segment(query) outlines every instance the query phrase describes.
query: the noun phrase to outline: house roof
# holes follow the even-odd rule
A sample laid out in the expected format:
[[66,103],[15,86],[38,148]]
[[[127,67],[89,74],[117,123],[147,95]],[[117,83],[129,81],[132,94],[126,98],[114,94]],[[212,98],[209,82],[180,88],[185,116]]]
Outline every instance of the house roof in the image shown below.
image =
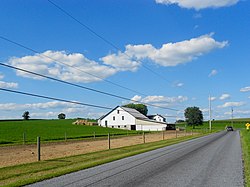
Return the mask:
[[121,108],[125,111],[132,115],[133,116],[138,119],[148,119],[148,117],[147,117],[135,109],[130,108],[126,107],[119,107]]
[[134,109],[126,107],[122,107],[118,106],[112,110],[105,115],[102,116],[98,119],[101,120],[107,116],[115,110],[117,110],[118,107],[119,109],[119,107],[130,114],[131,115],[137,119],[148,119],[148,117],[146,117],[146,116],[142,114],[138,111]]

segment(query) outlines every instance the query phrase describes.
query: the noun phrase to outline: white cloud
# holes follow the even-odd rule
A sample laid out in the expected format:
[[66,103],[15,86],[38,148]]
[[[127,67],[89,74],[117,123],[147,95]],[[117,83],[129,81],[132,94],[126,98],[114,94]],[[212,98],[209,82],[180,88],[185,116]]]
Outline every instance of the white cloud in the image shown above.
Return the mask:
[[28,103],[24,104],[12,103],[1,103],[0,106],[0,111],[1,113],[0,118],[3,119],[20,119],[24,111],[28,110],[30,113],[31,118],[49,119],[54,118],[52,119],[56,119],[59,113],[65,113],[67,118],[70,117],[70,118],[81,117],[98,118],[104,114],[96,111],[96,109],[92,109],[88,107],[76,105],[76,104],[67,103],[63,102],[53,101],[52,102],[36,103]]
[[219,99],[222,100],[229,99],[230,97],[230,95],[228,94],[222,94]]
[[174,87],[180,87],[184,86],[184,83],[176,81],[175,83],[174,81]]
[[241,88],[240,91],[241,92],[249,92],[250,90],[250,86],[246,86],[248,87]]
[[218,71],[214,69],[215,70],[212,70],[208,76],[209,77],[215,76],[218,72]]
[[18,83],[10,82],[8,82],[0,81],[0,88],[18,88]]
[[53,102],[37,103],[28,103],[24,104],[10,103],[0,104],[0,110],[6,110],[4,111],[13,110],[23,110],[34,109],[38,110],[45,109],[51,109],[67,107],[67,108],[69,107],[78,106],[75,104],[68,103],[56,101],[51,101]]
[[176,4],[181,7],[183,8],[187,8],[189,9],[193,8],[197,10],[208,8],[215,8],[231,6],[240,1],[238,0],[154,0],[157,2],[155,3],[163,4],[167,5]]
[[162,47],[158,49],[150,44],[140,45],[127,45],[125,53],[132,57],[138,59],[136,60],[149,59],[159,65],[167,67],[172,66],[176,66],[180,64],[184,64],[191,61],[196,59],[200,56],[204,55],[204,54],[216,49],[224,48],[228,43],[228,41],[219,42],[212,38],[213,34],[207,34],[209,35],[204,35],[196,38],[192,38],[192,39],[174,43],[167,43],[162,45]]
[[140,65],[140,62],[131,60],[130,56],[129,56],[126,54],[119,52],[117,53],[119,54],[111,54],[106,56],[100,59],[105,63],[103,64],[109,65],[115,68],[119,71],[136,71]]
[[[250,113],[250,111],[244,110],[234,110],[233,113],[234,115],[238,114],[237,115],[243,114],[244,115],[249,115]],[[223,114],[227,115],[231,115],[232,114],[231,110],[230,112],[226,112]]]
[[0,88],[7,88],[5,89],[10,88],[18,88],[18,83],[10,82],[1,81],[4,77],[4,76],[1,72],[0,74]]
[[133,99],[144,103],[148,103],[155,104],[161,106],[168,106],[174,104],[181,103],[188,100],[188,97],[184,96],[169,97],[163,96],[148,96],[143,98],[140,96],[137,95],[132,98]]
[[1,72],[0,74],[0,79],[1,81],[4,77],[4,76]]
[[[210,97],[210,101],[214,101],[218,98],[215,97]],[[208,97],[208,99],[209,99],[209,98]]]
[[[64,51],[53,51],[49,50],[42,53],[31,56],[17,57],[13,57],[9,59],[9,64],[14,66],[41,74],[51,76],[65,81],[80,82],[86,83],[98,81],[102,80],[91,75],[96,75],[104,79],[121,71],[135,71],[139,68],[141,64],[140,60],[148,59],[157,64],[165,67],[172,66],[176,66],[180,64],[184,64],[198,58],[198,57],[215,49],[224,48],[228,43],[227,41],[219,42],[212,38],[213,34],[210,34],[175,43],[169,43],[163,44],[161,48],[158,49],[150,44],[140,45],[127,45],[124,53],[119,51],[117,54],[110,54],[101,58],[99,63],[88,59],[83,54],[77,53],[68,54]],[[16,75],[36,79],[42,79],[40,77],[19,71],[18,70]]]
[[218,108],[234,107],[237,107],[245,105],[245,103],[243,102],[227,102],[222,105],[219,105]]
[[139,101],[143,98],[140,96],[136,95],[130,100],[137,101]]
[[[95,75],[102,78],[105,78],[117,73],[118,70],[113,67],[109,67],[87,59],[84,55],[79,53],[67,54],[63,51],[52,51],[48,50],[40,54],[36,54],[32,56],[26,56],[19,58],[15,57],[9,58],[9,62],[11,65],[45,75],[52,76],[59,79],[66,81],[79,82],[89,82],[100,81],[100,79],[96,77],[90,75],[86,73],[89,73]],[[30,77],[36,79],[40,79],[39,77],[32,75],[19,71],[17,71],[17,75],[25,77]],[[56,63],[59,62],[69,65],[67,66],[62,64]]]

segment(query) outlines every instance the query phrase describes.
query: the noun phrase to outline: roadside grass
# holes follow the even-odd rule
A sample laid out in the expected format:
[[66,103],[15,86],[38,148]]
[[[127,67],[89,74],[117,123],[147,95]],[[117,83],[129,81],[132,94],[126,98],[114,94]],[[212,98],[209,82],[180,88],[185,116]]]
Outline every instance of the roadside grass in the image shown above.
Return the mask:
[[245,185],[246,187],[250,187],[250,131],[245,130],[241,130],[241,138],[243,154],[244,166]]
[[194,136],[188,136],[154,142],[125,147],[85,154],[49,160],[19,165],[1,168],[0,169],[0,186],[21,186],[33,183],[47,179],[62,175],[73,172],[88,168],[102,164],[138,154],[160,148],[174,144],[193,139],[203,135],[196,135]]
[[41,141],[48,141],[46,142],[55,141],[64,141],[66,136],[67,140],[76,139],[80,139],[93,137],[95,132],[95,137],[100,137],[107,136],[108,133],[119,135],[132,134],[136,134],[136,131],[129,131],[118,129],[106,128],[98,126],[72,125],[75,119],[66,119],[64,120],[28,120],[24,121],[22,120],[4,121],[0,121],[0,145],[17,144],[23,144],[24,138],[25,135],[25,143],[35,143],[37,136],[41,136]]

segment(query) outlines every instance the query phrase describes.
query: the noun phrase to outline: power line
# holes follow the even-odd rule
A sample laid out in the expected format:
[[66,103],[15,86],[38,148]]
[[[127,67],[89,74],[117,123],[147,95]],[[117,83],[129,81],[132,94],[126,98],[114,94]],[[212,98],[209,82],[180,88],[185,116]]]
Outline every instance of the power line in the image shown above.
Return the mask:
[[82,70],[83,69],[80,69],[72,65],[69,65],[65,63],[55,59],[49,56],[39,53],[38,51],[19,43],[5,37],[1,36],[0,35],[0,39],[4,40],[8,42],[23,48],[25,49],[33,52],[39,54],[39,55],[52,60],[53,61],[64,65],[77,70],[91,76],[99,79],[100,80],[104,81],[108,83],[124,89],[141,95],[147,96],[147,95],[134,90],[121,85],[116,83],[102,78],[98,76]]
[[[121,48],[120,48],[112,42],[101,35],[92,29],[92,28],[85,24],[83,22],[76,18],[74,16],[64,9],[57,4],[52,1],[53,0],[48,0],[48,2],[52,4],[54,6],[59,10],[69,17],[75,21],[90,32],[102,40],[106,43],[111,46],[117,50],[122,51]],[[152,73],[171,84],[172,82],[160,74],[154,71],[145,65],[141,63],[141,66]],[[184,90],[185,91],[189,92],[191,91],[182,87],[180,88]],[[126,56],[130,58],[131,58],[131,56],[125,53],[122,53]],[[137,60],[135,60],[138,62],[141,62]],[[206,95],[208,94],[204,94],[202,95]]]
[[[61,7],[52,1],[50,0],[47,1],[50,3],[66,15],[78,23],[83,27],[96,36],[114,48],[120,51],[123,51],[113,43],[99,34],[91,28],[76,18],[71,14]],[[154,71],[148,67],[144,65],[141,62],[141,66],[143,67],[152,73],[161,78],[165,80],[170,83],[172,82],[168,80],[164,77],[158,73]],[[132,57],[125,53],[122,53],[126,56],[130,58]],[[138,59],[137,62],[139,62]]]
[[77,84],[76,84],[61,80],[48,76],[44,75],[34,72],[20,68],[13,66],[5,64],[0,62],[0,65],[13,69],[27,73],[31,74],[48,79],[58,82],[62,83],[76,87],[83,89],[84,89],[95,92],[100,94],[107,95],[112,97],[116,97],[117,98],[126,100],[143,104],[150,106],[151,106],[164,109],[176,111],[180,111],[179,110],[171,108],[159,106],[160,105],[149,104],[151,103],[146,103],[134,100],[121,96],[113,94],[106,92],[101,91],[96,89],[91,88]]
[[[0,88],[1,91],[4,91],[14,93],[16,94],[29,96],[34,97],[46,99],[57,101],[73,104],[85,106],[97,108],[111,110],[113,110],[113,108],[97,105],[89,104],[76,101],[72,101],[58,98],[48,96],[40,95],[32,93],[25,92],[14,90],[6,89],[4,88]],[[138,114],[138,112],[134,112],[130,111],[128,112],[131,113]],[[125,112],[127,111],[118,110],[118,111]]]
[[80,105],[92,107],[104,109],[108,109],[108,110],[112,109],[112,108],[96,105],[84,103],[75,101],[71,101],[63,99],[52,97],[46,96],[30,93],[24,92],[13,90],[8,89],[0,88],[0,90],[8,92],[10,92],[23,95],[35,97],[46,99],[59,101],[67,103],[75,104]]

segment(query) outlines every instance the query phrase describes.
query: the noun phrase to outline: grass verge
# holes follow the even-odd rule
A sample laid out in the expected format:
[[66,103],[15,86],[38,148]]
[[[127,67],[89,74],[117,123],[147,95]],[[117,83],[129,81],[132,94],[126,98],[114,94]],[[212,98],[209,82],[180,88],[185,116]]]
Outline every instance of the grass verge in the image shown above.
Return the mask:
[[149,151],[170,145],[193,139],[203,135],[196,135],[194,136],[188,136],[182,137],[175,139],[163,140],[161,141],[142,144],[126,147],[97,152],[80,155],[62,158],[43,161],[13,166],[8,167],[0,168],[0,186],[21,186],[33,183],[65,174],[77,171],[95,166],[116,160]]
[[250,143],[249,145],[250,139],[250,131],[245,130],[241,130],[241,138],[243,154],[244,166],[245,185],[246,187],[250,187]]

